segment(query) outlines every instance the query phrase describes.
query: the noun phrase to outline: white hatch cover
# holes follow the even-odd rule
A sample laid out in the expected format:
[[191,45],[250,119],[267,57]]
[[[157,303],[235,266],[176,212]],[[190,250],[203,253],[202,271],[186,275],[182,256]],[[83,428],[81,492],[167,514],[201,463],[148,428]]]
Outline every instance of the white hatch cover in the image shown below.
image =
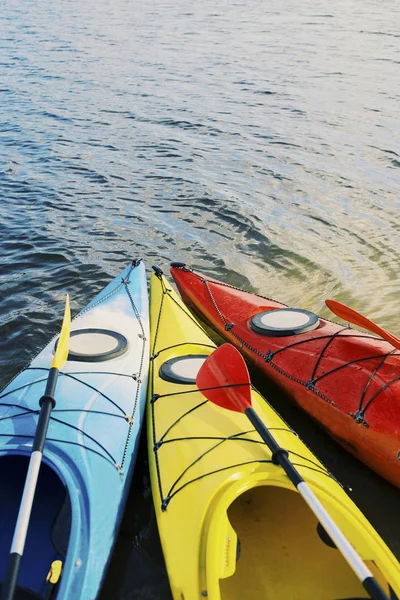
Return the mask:
[[319,326],[319,320],[318,316],[311,312],[306,310],[291,308],[283,308],[262,312],[252,317],[250,321],[251,328],[257,333],[268,336],[284,336],[295,335],[311,331]]
[[128,350],[128,341],[122,334],[110,330],[94,328],[84,329],[71,332],[69,344],[69,348],[68,361],[93,362],[101,362],[110,360],[122,355]]
[[163,363],[160,368],[159,374],[161,378],[167,381],[184,384],[195,384],[197,375],[203,363],[208,357],[208,355],[188,355],[179,357],[168,360]]

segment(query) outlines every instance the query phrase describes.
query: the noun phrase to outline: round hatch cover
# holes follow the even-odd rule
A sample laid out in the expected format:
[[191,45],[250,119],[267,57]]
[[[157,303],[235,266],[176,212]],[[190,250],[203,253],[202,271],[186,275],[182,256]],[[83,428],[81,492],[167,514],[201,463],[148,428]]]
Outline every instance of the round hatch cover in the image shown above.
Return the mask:
[[179,357],[167,360],[161,366],[159,372],[160,377],[165,380],[171,382],[183,384],[196,384],[196,377],[203,363],[208,357],[208,355],[187,355],[185,356]]
[[[94,328],[89,328],[71,332],[69,343],[69,352],[67,360],[71,361],[90,362],[101,362],[110,360],[122,355],[128,350],[128,340],[121,334],[110,330]],[[55,346],[57,347],[58,339]]]
[[251,328],[256,332],[268,336],[285,336],[301,334],[316,329],[319,324],[319,317],[310,311],[293,308],[283,308],[262,312],[252,317],[250,321]]

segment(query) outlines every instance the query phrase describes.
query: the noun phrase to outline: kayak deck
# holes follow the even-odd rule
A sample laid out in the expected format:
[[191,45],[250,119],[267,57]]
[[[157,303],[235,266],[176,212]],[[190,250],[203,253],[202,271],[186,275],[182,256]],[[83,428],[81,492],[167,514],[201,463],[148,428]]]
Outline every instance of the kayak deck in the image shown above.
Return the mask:
[[240,349],[243,354],[264,373],[280,386],[307,412],[326,429],[328,433],[346,449],[392,483],[400,487],[399,449],[400,445],[400,402],[400,351],[396,350],[387,342],[362,332],[316,317],[316,327],[299,333],[277,334],[277,328],[267,329],[267,333],[260,333],[263,319],[274,315],[281,326],[285,325],[289,309],[276,301],[247,292],[181,266],[172,266],[171,273],[186,304],[228,341]]
[[[18,584],[34,597],[46,598],[48,589],[46,577],[54,559],[61,558],[63,565],[61,577],[52,595],[59,600],[72,598],[77,599],[96,598],[109,560],[123,512],[137,453],[147,387],[148,357],[148,298],[144,266],[139,260],[127,267],[76,316],[72,323],[68,358],[60,373],[55,394],[56,405],[51,413],[39,478]],[[0,560],[0,582],[4,577],[5,564],[9,552],[28,462],[37,425],[40,399],[44,392],[56,340],[52,340],[38,355],[27,368],[17,375],[0,394],[0,476],[1,488],[0,497]]]
[[[203,360],[216,348],[159,272],[151,278],[151,359],[148,422],[149,461],[153,495],[160,536],[173,595],[177,600],[207,597],[211,600],[248,598],[340,600],[369,597],[342,556],[317,530],[318,523],[281,468],[272,463],[271,453],[243,414],[227,411],[207,401],[192,381],[178,383],[166,375],[165,364],[170,366],[187,357]],[[331,475],[257,391],[253,391],[253,407],[281,446],[288,449],[291,460],[361,556],[370,565],[375,562],[374,572],[384,589],[389,590],[386,580],[400,593],[400,581],[397,562],[380,538]]]

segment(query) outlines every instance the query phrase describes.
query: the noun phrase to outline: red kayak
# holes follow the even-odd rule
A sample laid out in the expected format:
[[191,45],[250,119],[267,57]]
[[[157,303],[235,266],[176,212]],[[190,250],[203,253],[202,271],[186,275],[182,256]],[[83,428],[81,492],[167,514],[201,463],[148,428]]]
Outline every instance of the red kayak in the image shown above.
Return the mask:
[[193,271],[181,263],[172,263],[171,273],[185,302],[206,322],[231,343],[238,347],[245,356],[285,390],[346,449],[392,483],[400,488],[400,352],[388,342],[365,333],[323,319],[308,311],[290,308],[276,301],[243,291]]

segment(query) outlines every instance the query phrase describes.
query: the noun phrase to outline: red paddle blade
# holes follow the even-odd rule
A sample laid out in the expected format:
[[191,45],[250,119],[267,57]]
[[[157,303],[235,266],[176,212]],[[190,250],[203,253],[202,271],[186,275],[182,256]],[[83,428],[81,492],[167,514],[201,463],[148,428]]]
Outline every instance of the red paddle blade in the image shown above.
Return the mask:
[[244,412],[246,409],[251,407],[251,389],[250,379],[246,363],[236,348],[229,344],[224,344],[214,351],[203,364],[198,373],[196,380],[197,387],[201,390],[202,394],[209,400],[220,407],[239,412]]
[[329,309],[336,315],[346,321],[371,332],[378,335],[396,348],[400,350],[400,339],[395,336],[357,311],[335,300],[326,300],[325,302]]

